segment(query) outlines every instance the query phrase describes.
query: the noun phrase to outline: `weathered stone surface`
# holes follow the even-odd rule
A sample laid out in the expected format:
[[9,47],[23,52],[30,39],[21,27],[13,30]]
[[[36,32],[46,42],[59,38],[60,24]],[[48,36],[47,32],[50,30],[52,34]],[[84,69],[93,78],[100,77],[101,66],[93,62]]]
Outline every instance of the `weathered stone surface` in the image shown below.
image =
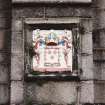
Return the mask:
[[12,54],[11,58],[12,56],[11,65],[11,80],[22,80],[24,76],[24,56],[21,54]]
[[[103,50],[97,50],[99,51],[94,51],[94,57],[93,57],[95,61],[103,61],[105,60],[105,51]],[[104,63],[105,62],[103,62],[103,63]]]
[[92,18],[83,18],[82,20],[81,18],[81,23],[83,27],[85,32],[84,35],[86,34],[86,36],[88,32],[89,33],[92,35],[93,27],[93,22]]
[[94,95],[95,99],[94,97],[95,101],[94,99],[95,103],[105,103],[105,82],[103,81],[95,81],[94,88]]
[[11,84],[11,104],[18,104],[23,103],[23,92],[24,88],[23,87],[23,83],[20,81],[12,81]]
[[82,53],[86,53],[88,55],[89,54],[93,54],[93,46],[92,37],[92,33],[87,33],[84,35],[82,35]]
[[93,59],[96,60],[100,60],[105,56],[102,56],[102,51],[94,51]]
[[105,80],[105,64],[104,61],[101,65],[101,80]]
[[23,53],[24,48],[24,44],[23,33],[21,32],[12,32],[12,43],[11,41],[12,45],[12,50],[11,48],[12,53],[19,53],[23,54],[24,52]]
[[97,15],[98,23],[98,27],[100,28],[104,28],[105,26],[105,17],[104,16],[105,12],[103,8],[103,10],[99,9],[98,8],[97,13],[98,17]]
[[9,90],[8,85],[1,85],[0,83],[0,104],[2,104],[0,105],[5,104],[9,102]]
[[93,71],[93,56],[91,55],[87,56],[82,56],[82,66],[83,74],[81,75],[81,79],[93,79],[94,78]]
[[0,49],[3,49],[4,47],[4,43],[5,31],[0,30]]
[[10,22],[8,18],[2,18],[1,16],[0,21],[0,28],[10,28]]
[[[13,5],[12,18],[13,16],[12,29],[13,33],[12,40],[12,61],[11,69],[12,67],[11,75],[11,79],[14,80],[21,80],[23,79],[24,73],[23,75],[24,65],[23,60],[24,58],[22,54],[24,53],[24,45],[22,33],[20,33],[22,30],[22,19],[27,18],[50,17],[68,17],[72,16],[76,17],[91,17],[92,13],[91,8],[87,7],[83,7],[57,6],[52,6],[48,5],[45,7],[42,5],[36,5],[30,6],[33,4],[28,5],[20,4],[22,5],[17,4],[19,5]],[[14,105],[22,103],[23,97],[23,89],[26,89],[25,90],[25,97],[33,98],[31,99],[35,102],[42,103],[52,103],[65,104],[69,104],[76,101],[77,97],[76,83],[72,82],[50,82],[46,83],[41,86],[35,83],[25,83],[28,85],[24,88],[23,87],[22,81],[21,82],[17,82],[13,81],[11,85],[12,94],[11,95],[11,102]],[[104,81],[105,75],[104,77],[105,73],[104,74],[105,68],[104,63],[100,65],[101,64],[98,64],[94,63],[94,67],[93,69],[93,53],[92,48],[93,50],[92,39],[92,24],[90,20],[85,21],[85,19],[82,24],[85,29],[85,33],[82,37],[82,52],[84,53],[82,56],[81,61],[83,73],[81,77],[81,79],[89,80],[90,79],[103,79]],[[98,84],[94,85],[95,84],[91,81],[84,81],[82,82],[81,83],[81,91],[80,102],[83,103],[95,103],[93,102],[99,103],[104,102],[105,93],[99,90],[104,90],[105,86],[102,84],[103,85]],[[101,15],[105,13],[99,11],[99,16],[94,22],[96,27],[103,27],[105,26],[104,21],[105,21],[104,16]],[[105,47],[104,40],[104,32],[101,37],[101,46]],[[101,57],[96,54],[94,55],[95,57],[94,58],[99,58]],[[102,54],[102,58],[104,58],[104,51]],[[4,14],[1,14],[0,16],[3,17]],[[25,0],[21,0],[21,2],[24,2]],[[26,2],[29,2],[29,0],[26,0]],[[100,16],[102,16],[102,19],[100,19]],[[95,85],[96,87],[94,92],[94,89]],[[98,11],[95,15],[97,16]],[[104,4],[102,7],[104,8]],[[40,2],[40,0],[37,1]]]
[[27,83],[25,91],[26,96],[26,100],[30,99],[35,102],[40,103],[52,103],[61,104],[65,104],[76,103],[77,99],[76,101],[77,97],[77,92],[76,87],[77,89],[77,83],[75,82],[51,82],[45,83],[40,86],[40,85],[38,86],[37,82],[35,83]]
[[[10,39],[11,39],[10,34],[10,30],[8,29],[0,29],[0,50],[5,50],[3,49],[10,51],[10,42],[11,44]],[[8,51],[8,53],[9,53],[9,52]]]
[[85,20],[81,20],[84,30],[84,34],[82,36],[82,51],[83,53],[92,54],[93,52],[93,47],[92,34],[92,23],[91,19],[85,19],[87,20],[83,19]]
[[91,3],[93,1],[89,0],[85,0],[87,1],[81,0],[29,0],[31,1],[27,0],[12,0],[13,3],[18,2],[18,3],[21,2],[19,3],[30,2],[40,2],[38,3],[42,2],[46,2],[44,3],[49,2],[55,3],[57,2],[60,3],[58,2],[63,3],[69,3],[67,2],[72,3]]
[[82,45],[82,55],[81,59],[82,61],[82,65],[83,75],[81,76],[83,80],[84,79],[93,79],[94,78],[93,73],[93,49],[92,34],[92,23],[91,19],[85,19],[87,20],[83,19],[85,20],[81,20],[84,30],[84,34],[82,36],[82,43],[81,41]]
[[93,81],[81,81],[81,89],[80,93],[81,91],[80,95],[81,93],[80,98],[80,103],[94,103],[94,85]]
[[31,17],[36,18],[43,17],[44,15],[44,9],[43,5],[40,7],[36,5],[37,6],[32,7],[30,6],[29,8],[23,7],[25,8],[14,8],[12,11],[12,17],[15,19],[22,18],[26,18],[30,17],[33,18]]
[[18,20],[14,20],[13,18],[12,23],[12,31],[15,32],[22,32],[23,30],[23,26],[22,19]]
[[5,57],[5,53],[0,52],[0,63],[2,63],[3,62]]
[[[100,32],[100,47],[105,48],[105,32]],[[103,55],[103,57],[104,57],[104,56]]]
[[[74,13],[73,8],[69,8],[69,7],[62,8],[62,6],[57,6],[59,7],[55,6],[57,7],[46,7],[46,17],[58,17],[65,16],[63,17],[69,16],[73,16]],[[65,13],[65,11],[66,11],[66,12]]]
[[100,63],[94,62],[94,70],[93,68],[94,74],[94,79],[101,80],[101,76],[102,72]]
[[9,73],[8,69],[6,65],[0,65],[0,82],[3,83],[8,83],[9,81]]
[[102,59],[105,60],[105,51],[103,51],[102,54]]
[[10,11],[10,0],[0,0],[0,105],[8,105],[9,103],[9,98],[10,100],[9,94],[10,90],[9,92],[9,74],[10,64],[9,66],[10,62],[10,41],[11,35],[10,31],[7,31],[7,27],[9,29],[11,25],[10,16],[11,16]]
[[101,0],[101,3],[100,0],[94,0],[94,3],[95,7],[101,8],[105,8],[105,0]]
[[[90,12],[89,8],[78,8],[72,7],[65,5],[64,5],[62,9],[62,6],[50,7],[46,7],[46,17],[71,17],[69,16],[78,17],[76,16],[83,17],[91,17],[92,15],[92,9]],[[88,9],[88,13],[86,12]],[[66,12],[65,13],[65,11],[66,11]]]
[[5,0],[0,0],[0,10],[4,10],[5,9],[6,10],[10,8],[11,4],[10,0],[7,0],[3,1]]
[[6,18],[7,16],[7,18],[12,16],[10,15],[11,11],[4,10],[2,10],[4,9],[0,10],[0,18]]

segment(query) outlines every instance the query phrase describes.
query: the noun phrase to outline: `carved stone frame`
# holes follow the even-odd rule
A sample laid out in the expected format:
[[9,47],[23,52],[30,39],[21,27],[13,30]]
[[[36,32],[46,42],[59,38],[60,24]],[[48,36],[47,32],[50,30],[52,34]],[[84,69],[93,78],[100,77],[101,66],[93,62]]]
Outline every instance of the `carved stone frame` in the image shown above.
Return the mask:
[[[67,23],[69,25],[73,24],[77,25],[78,30],[79,28],[80,22],[80,18],[74,17],[70,18],[45,18],[47,19],[39,18],[25,18],[23,22],[24,25],[24,29],[23,33],[24,35],[22,36],[25,36],[25,25],[32,25],[47,24],[48,25],[52,24],[57,25],[57,24],[61,25],[64,24],[66,28]],[[50,80],[48,79],[55,80],[53,79],[60,80],[66,80],[64,79],[68,80],[66,79],[71,80],[79,80],[79,76],[78,78],[79,74],[79,71],[77,70],[71,73],[65,73],[67,74],[63,73],[60,74],[58,73],[51,74],[53,73],[49,74],[46,74],[42,76],[41,74],[39,75],[33,75],[29,73],[26,71],[25,72],[25,79],[28,80],[39,79],[37,80],[42,79],[44,79],[42,78],[46,79]],[[80,59],[80,55],[79,54],[79,59]],[[79,68],[80,70],[80,66],[79,64]],[[79,60],[77,61],[81,61],[81,60]],[[80,64],[80,63],[81,62],[77,63]],[[25,66],[26,68],[26,65]]]

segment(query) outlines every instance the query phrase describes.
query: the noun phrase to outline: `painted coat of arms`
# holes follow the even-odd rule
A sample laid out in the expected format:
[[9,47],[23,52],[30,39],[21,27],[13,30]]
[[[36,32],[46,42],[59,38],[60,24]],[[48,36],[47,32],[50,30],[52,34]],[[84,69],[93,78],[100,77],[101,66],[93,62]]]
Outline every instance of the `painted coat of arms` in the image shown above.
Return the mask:
[[33,30],[33,36],[32,34],[33,38],[33,47],[35,55],[33,56],[32,63],[32,68],[34,71],[47,72],[45,71],[50,72],[55,72],[68,71],[72,71],[72,31],[70,30],[43,30],[35,29],[37,30]]

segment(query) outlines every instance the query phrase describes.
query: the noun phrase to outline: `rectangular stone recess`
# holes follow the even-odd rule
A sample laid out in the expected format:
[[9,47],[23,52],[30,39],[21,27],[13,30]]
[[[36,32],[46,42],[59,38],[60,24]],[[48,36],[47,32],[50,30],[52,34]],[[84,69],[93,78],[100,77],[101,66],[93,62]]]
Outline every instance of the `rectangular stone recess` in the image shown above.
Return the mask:
[[[78,75],[78,62],[77,51],[75,50],[78,50],[76,44],[79,37],[78,30],[79,19],[72,18],[71,20],[67,19],[56,19],[59,21],[54,21],[54,19],[50,19],[42,20],[40,18],[38,22],[38,19],[25,19],[25,27],[24,31],[25,37],[25,62],[26,66],[25,70],[28,75],[31,79],[34,78],[41,77],[39,78],[43,79],[44,75],[45,77],[54,79],[54,77],[58,77],[56,78],[59,79],[62,77],[66,77],[69,79],[71,79],[70,75],[71,77],[72,75],[72,79],[79,80],[76,78]],[[30,23],[35,23],[36,21],[36,24],[32,24]],[[74,29],[78,29],[76,30],[74,32]],[[39,25],[38,23],[39,21]],[[46,23],[48,24],[45,24]]]
[[51,3],[57,3],[55,2],[62,3],[91,3],[93,1],[91,0],[12,0],[13,3],[25,3],[29,2],[32,3],[30,2],[41,3],[39,2],[48,3],[46,2]]

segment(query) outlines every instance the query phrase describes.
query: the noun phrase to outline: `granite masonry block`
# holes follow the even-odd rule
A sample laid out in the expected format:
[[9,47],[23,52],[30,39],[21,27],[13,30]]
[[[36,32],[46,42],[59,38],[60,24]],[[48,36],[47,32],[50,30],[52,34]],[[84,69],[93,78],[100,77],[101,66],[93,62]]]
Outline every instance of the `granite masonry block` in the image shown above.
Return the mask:
[[[62,5],[60,6],[59,4],[58,6],[50,7],[46,7],[46,17],[69,17],[73,16],[74,17],[91,17],[92,15],[92,11],[89,10],[89,8],[77,8],[65,5],[64,4],[62,9]],[[86,12],[88,9],[88,13]]]
[[0,65],[0,83],[8,83],[9,81],[9,68],[5,65]]
[[88,55],[89,54],[93,54],[93,46],[92,37],[92,33],[86,33],[88,34],[82,35],[82,43],[81,41],[82,45],[82,53],[86,53]]
[[0,83],[0,105],[1,105],[5,104],[9,102],[9,90],[8,85],[1,85]]
[[[105,48],[105,31],[101,31],[100,29],[100,47]],[[104,57],[103,55],[102,57]]]
[[95,7],[100,8],[102,8],[102,10],[105,6],[105,0],[101,0],[101,3],[100,0],[94,0],[94,3]]
[[[92,33],[93,27],[93,22],[92,18],[86,18],[88,19],[83,18],[82,20],[81,18],[81,24],[85,30],[85,34],[86,33]],[[93,34],[91,34],[91,35],[92,35]]]
[[94,70],[93,68],[94,74],[94,79],[99,80],[101,80],[102,74],[101,66],[100,63],[96,62],[93,62]]
[[95,81],[94,84],[94,93],[95,101],[94,99],[95,103],[105,103],[105,81]]
[[44,7],[43,6],[39,7],[39,4],[37,7],[37,5],[33,7],[31,6],[28,8],[14,8],[12,11],[12,17],[15,19],[24,18],[28,17],[26,18],[30,17],[33,18],[37,18],[44,17]]
[[94,103],[94,82],[92,81],[81,81],[81,85],[80,98],[80,102],[81,104],[86,103]]
[[3,49],[4,48],[4,44],[5,32],[4,30],[0,30],[0,49]]
[[11,11],[3,10],[4,9],[0,10],[0,18],[7,18],[12,16],[10,15]]
[[83,79],[84,81],[84,79],[88,80],[86,79],[94,79],[93,70],[93,56],[91,55],[87,56],[82,56],[82,68],[83,74],[82,72],[81,79]]
[[104,58],[103,53],[102,51],[97,51],[95,50],[93,54],[93,60],[100,60]]
[[[0,50],[5,50],[3,49],[10,51],[10,50],[11,40],[10,42],[11,38],[11,33],[9,29],[0,29]],[[8,53],[9,53],[9,52],[8,51]]]
[[21,54],[12,54],[11,58],[12,56],[11,63],[11,80],[22,80],[24,76],[24,56]]
[[28,98],[32,100],[32,101],[40,104],[53,103],[58,104],[62,104],[66,105],[67,104],[76,103],[77,99],[77,83],[75,82],[48,82],[41,85],[38,85],[37,82],[35,83],[28,83],[26,84],[25,93],[26,99]]
[[0,0],[0,10],[6,9],[4,10],[6,10],[10,9],[11,5],[11,4],[10,0],[7,0],[3,1],[5,0]]
[[12,45],[12,48],[11,49],[12,53],[19,53],[23,54],[24,47],[24,43],[23,34],[22,32],[12,32],[12,43],[11,41]]
[[1,17],[0,20],[0,28],[4,29],[3,28],[5,29],[10,28],[10,24],[11,24],[9,20],[11,19],[9,18],[5,18]]
[[17,104],[15,105],[22,103],[23,103],[23,90],[24,90],[23,86],[23,82],[21,81],[11,81],[11,98],[10,96],[11,99],[10,100],[11,104]]
[[15,32],[22,32],[23,30],[23,26],[22,19],[18,20],[20,19],[17,20],[13,19],[12,22],[12,31]]
[[97,16],[99,28],[104,28],[105,26],[105,16],[102,14],[105,14],[104,8],[102,9],[98,9],[97,12],[98,16]]
[[101,80],[105,80],[105,63],[103,63],[105,62],[101,63]]

